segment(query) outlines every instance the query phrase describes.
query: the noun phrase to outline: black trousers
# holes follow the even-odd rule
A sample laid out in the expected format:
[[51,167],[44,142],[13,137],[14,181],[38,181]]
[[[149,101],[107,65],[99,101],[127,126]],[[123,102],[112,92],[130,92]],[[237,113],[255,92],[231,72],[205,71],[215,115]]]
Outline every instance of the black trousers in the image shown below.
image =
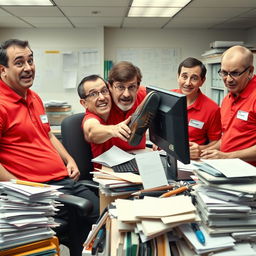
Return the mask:
[[[80,245],[81,252],[82,252],[83,246],[82,246],[87,236],[91,229],[92,224],[96,223],[99,217],[99,199],[94,192],[84,185],[69,178],[66,178],[61,180],[55,181],[51,181],[47,182],[48,184],[55,185],[59,185],[64,186],[58,190],[66,194],[68,194],[84,198],[90,200],[93,204],[93,210],[88,216],[84,217],[78,215],[74,225],[77,225],[76,231],[77,230],[75,239]],[[59,209],[61,210],[57,212],[57,218],[66,219],[64,220],[69,221],[67,216],[69,216],[67,207],[64,206]]]

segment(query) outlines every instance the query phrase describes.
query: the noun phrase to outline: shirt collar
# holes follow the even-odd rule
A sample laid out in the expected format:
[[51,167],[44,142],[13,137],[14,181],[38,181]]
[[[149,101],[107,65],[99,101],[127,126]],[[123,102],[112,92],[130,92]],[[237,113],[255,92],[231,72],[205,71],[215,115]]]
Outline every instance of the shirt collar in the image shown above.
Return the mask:
[[29,88],[27,91],[27,100],[23,100],[25,99],[18,94],[4,82],[1,80],[0,79],[0,84],[1,92],[4,96],[8,98],[8,101],[16,103],[16,102],[21,101],[25,101],[30,102],[31,91]]

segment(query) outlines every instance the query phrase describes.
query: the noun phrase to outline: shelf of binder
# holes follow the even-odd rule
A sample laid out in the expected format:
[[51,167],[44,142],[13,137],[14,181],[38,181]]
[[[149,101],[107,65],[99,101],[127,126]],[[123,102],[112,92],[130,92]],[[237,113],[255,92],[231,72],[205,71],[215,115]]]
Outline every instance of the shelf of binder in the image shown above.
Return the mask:
[[113,61],[109,60],[105,60],[104,63],[104,79],[107,80],[108,78],[109,71],[110,71],[113,65]]
[[51,126],[56,125],[61,125],[61,123],[66,117],[71,115],[72,114],[73,114],[71,105],[65,104],[66,105],[56,106],[46,106],[46,113],[48,117],[48,120]]

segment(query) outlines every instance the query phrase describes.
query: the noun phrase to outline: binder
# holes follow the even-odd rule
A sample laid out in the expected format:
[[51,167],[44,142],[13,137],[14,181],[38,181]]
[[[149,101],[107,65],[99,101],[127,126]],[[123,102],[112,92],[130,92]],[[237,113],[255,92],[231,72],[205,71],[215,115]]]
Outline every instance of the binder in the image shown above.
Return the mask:
[[27,244],[13,248],[1,251],[0,250],[0,255],[3,256],[29,256],[36,255],[43,252],[48,253],[46,252],[52,253],[48,255],[60,255],[59,242],[57,237],[53,236],[52,238],[47,239]]

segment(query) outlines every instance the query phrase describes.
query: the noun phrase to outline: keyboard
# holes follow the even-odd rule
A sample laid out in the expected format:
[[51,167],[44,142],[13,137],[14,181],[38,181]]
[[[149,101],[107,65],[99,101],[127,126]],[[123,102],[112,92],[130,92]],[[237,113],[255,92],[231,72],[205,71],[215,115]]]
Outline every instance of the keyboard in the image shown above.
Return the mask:
[[131,172],[137,174],[139,174],[139,172],[137,164],[135,159],[131,159],[133,160],[117,165],[112,167],[112,168],[114,171],[115,172]]

